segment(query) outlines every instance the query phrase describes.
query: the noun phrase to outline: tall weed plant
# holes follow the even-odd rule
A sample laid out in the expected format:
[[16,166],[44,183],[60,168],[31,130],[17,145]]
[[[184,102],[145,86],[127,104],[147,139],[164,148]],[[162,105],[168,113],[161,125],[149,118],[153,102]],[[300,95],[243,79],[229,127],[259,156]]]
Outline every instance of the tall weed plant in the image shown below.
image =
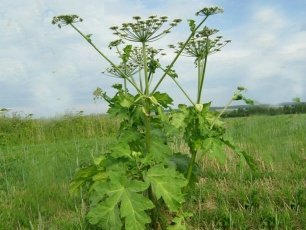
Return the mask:
[[[209,28],[205,24],[206,20],[212,16],[224,12],[220,7],[206,7],[195,13],[199,20],[188,19],[190,31],[186,40],[170,46],[174,51],[175,57],[167,66],[163,66],[159,60],[162,51],[152,46],[154,42],[161,39],[182,21],[181,19],[169,20],[167,16],[158,17],[153,15],[145,19],[135,15],[131,21],[110,28],[118,39],[109,43],[109,47],[117,53],[120,61],[116,63],[107,57],[93,42],[92,34],[86,34],[80,31],[76,24],[83,21],[78,15],[63,15],[54,17],[52,23],[59,27],[70,26],[85,39],[90,46],[95,49],[110,66],[105,73],[118,78],[118,82],[112,87],[116,90],[115,96],[109,96],[99,87],[94,93],[95,97],[104,99],[109,105],[108,115],[120,119],[120,127],[117,136],[117,141],[110,146],[109,150],[96,157],[91,166],[80,168],[76,173],[71,185],[71,190],[76,190],[82,186],[88,195],[89,209],[87,215],[89,223],[103,229],[128,229],[132,230],[151,229],[186,229],[186,221],[192,214],[185,211],[182,206],[188,198],[188,192],[197,180],[199,169],[196,160],[198,156],[207,154],[223,162],[226,158],[224,146],[228,147],[238,154],[242,161],[246,160],[251,167],[255,167],[254,163],[250,157],[225,137],[225,127],[220,117],[225,110],[219,113],[210,111],[210,103],[203,103],[202,98],[208,59],[210,55],[218,52],[230,42],[218,35],[218,30]],[[194,100],[179,82],[179,77],[174,68],[176,62],[182,55],[192,57],[195,63],[197,84],[195,88],[197,95]],[[160,86],[166,78],[171,79],[177,86],[177,90],[182,92],[189,101],[191,106],[180,104],[178,109],[172,109],[173,99],[165,92],[159,92]],[[171,146],[173,139],[183,136],[184,141],[188,147],[186,152],[174,152]],[[248,103],[253,102],[243,96],[244,87],[238,87],[228,105],[234,100],[243,100]]]

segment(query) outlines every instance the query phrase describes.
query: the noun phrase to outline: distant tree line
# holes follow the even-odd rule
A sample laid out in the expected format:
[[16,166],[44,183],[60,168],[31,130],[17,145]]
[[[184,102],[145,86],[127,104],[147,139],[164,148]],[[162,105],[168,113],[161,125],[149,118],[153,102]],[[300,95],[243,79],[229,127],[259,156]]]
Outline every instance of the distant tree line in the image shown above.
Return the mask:
[[241,106],[232,108],[228,111],[223,114],[222,117],[244,117],[252,115],[271,115],[292,114],[299,114],[306,113],[306,102],[300,102],[298,103],[285,103],[277,106],[263,105],[245,106]]

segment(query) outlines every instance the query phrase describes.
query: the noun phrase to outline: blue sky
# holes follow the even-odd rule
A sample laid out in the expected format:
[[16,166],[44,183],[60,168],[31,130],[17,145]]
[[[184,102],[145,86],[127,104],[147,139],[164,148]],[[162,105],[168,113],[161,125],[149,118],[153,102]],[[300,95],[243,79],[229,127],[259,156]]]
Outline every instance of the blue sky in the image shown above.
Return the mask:
[[[71,0],[61,1],[33,0],[29,1],[17,0],[0,0],[0,106],[24,114],[32,113],[38,117],[48,117],[82,110],[88,113],[106,112],[107,108],[104,102],[93,103],[92,92],[98,86],[109,92],[114,80],[101,74],[108,65],[83,39],[69,27],[60,29],[50,24],[54,15],[75,13],[81,16],[85,21],[77,26],[86,34],[93,33],[93,42],[116,61],[116,56],[107,49],[107,45],[114,37],[108,28],[129,20],[132,16],[167,15],[171,18],[183,18],[183,23],[164,39],[164,44],[160,43],[155,46],[183,41],[188,35],[187,19],[196,18],[193,13],[206,6],[217,5],[224,8],[224,14],[213,16],[207,21],[207,25],[219,29],[222,36],[233,41],[223,51],[209,58],[203,101],[212,101],[214,106],[222,106],[229,100],[237,85],[242,85],[248,88],[247,95],[258,102],[275,104],[286,101],[290,101],[295,97],[300,97],[304,102],[306,98],[306,0],[249,0],[206,0],[159,0],[155,1],[145,0],[95,0],[87,1]],[[190,93],[195,98],[194,88],[196,80],[196,73],[192,60],[182,57],[175,67],[179,75],[179,80]],[[160,89],[168,92],[178,104],[187,102],[170,81],[166,81]],[[162,62],[168,64],[172,56],[170,53]]]

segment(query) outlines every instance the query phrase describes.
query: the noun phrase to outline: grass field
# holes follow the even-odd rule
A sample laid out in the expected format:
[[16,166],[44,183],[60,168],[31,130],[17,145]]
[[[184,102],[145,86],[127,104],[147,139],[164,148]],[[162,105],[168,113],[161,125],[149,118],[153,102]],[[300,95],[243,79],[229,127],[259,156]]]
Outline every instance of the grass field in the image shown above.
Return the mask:
[[[242,168],[238,167],[236,158],[229,151],[229,159],[223,166],[206,157],[200,159],[202,170],[201,178],[195,190],[191,192],[189,201],[186,206],[193,214],[190,224],[190,229],[305,229],[306,221],[306,115],[282,115],[280,116],[256,116],[252,117],[227,119],[229,135],[240,146],[255,157],[259,169],[254,173],[246,167]],[[103,152],[113,140],[118,123],[104,116],[83,116],[79,115],[45,120],[35,120],[16,116],[12,118],[0,117],[0,229],[6,230],[15,229],[90,229],[85,220],[86,206],[81,193],[73,196],[68,194],[69,182],[77,168],[90,162],[94,156]]]

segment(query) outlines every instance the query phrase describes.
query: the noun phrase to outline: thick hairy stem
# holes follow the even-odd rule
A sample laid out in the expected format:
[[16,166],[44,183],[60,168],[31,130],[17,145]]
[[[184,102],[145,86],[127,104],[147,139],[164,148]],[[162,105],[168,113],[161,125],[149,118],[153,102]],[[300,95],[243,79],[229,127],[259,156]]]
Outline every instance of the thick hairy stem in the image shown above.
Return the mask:
[[201,68],[201,59],[199,59],[197,60],[198,76],[198,80],[197,85],[198,83],[197,87],[198,85],[197,98],[197,104],[201,103],[200,102],[199,97],[200,99],[200,93],[201,89],[200,91],[201,81],[201,71],[202,73]]
[[154,230],[159,230],[158,219],[158,202],[154,194],[153,193],[152,188],[150,185],[148,192],[149,198],[153,203],[155,206],[155,208],[151,210],[151,214],[152,226]]
[[[151,138],[151,120],[151,113],[150,109],[151,105],[151,101],[147,98],[145,102],[145,112],[146,110],[145,119],[145,130],[146,148],[146,152],[148,153],[150,152]],[[149,83],[148,74],[147,61],[146,46],[144,41],[142,44],[142,53],[143,57],[145,84],[145,94],[148,98],[150,92],[149,91]]]
[[187,171],[187,180],[188,184],[190,184],[191,178],[193,167],[194,166],[197,153],[197,151],[195,150],[193,151],[191,151],[192,157],[189,163]]
[[204,61],[204,65],[202,70],[201,77],[200,88],[199,86],[200,91],[198,95],[197,102],[197,104],[199,104],[201,100],[201,97],[203,89],[205,77],[206,68],[207,64],[208,54],[208,41],[206,44],[206,53]]
[[139,66],[139,81],[140,89],[143,93],[143,86],[141,73],[141,69]]
[[147,62],[146,47],[145,42],[143,42],[142,45],[142,52],[144,65],[144,69],[145,83],[145,95],[148,96],[149,96],[149,82],[148,69]]

